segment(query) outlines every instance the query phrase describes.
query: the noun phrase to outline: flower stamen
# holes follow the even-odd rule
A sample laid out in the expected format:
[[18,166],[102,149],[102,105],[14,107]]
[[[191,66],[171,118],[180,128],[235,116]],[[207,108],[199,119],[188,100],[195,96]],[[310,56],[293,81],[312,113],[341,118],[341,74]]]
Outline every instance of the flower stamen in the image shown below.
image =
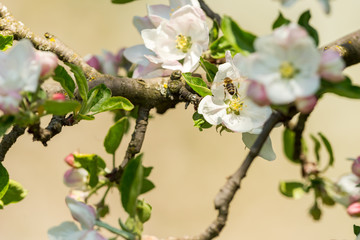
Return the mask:
[[232,98],[226,101],[226,104],[230,105],[229,106],[226,110],[227,114],[233,113],[237,115],[240,115],[240,111],[242,111],[244,106],[244,102],[237,96],[235,94]]
[[293,78],[299,71],[300,70],[296,69],[292,63],[287,61],[284,61],[280,66],[279,71],[280,69],[281,76],[282,78],[289,79]]
[[190,36],[185,36],[181,34],[180,34],[176,36],[176,48],[180,50],[184,53],[187,53],[189,49],[190,49],[192,45],[191,38]]

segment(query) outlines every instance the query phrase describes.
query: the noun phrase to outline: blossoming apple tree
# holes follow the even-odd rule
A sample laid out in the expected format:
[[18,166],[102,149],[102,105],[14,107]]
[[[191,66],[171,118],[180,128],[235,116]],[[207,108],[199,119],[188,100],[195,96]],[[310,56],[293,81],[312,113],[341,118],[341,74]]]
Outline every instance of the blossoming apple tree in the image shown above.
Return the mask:
[[[342,72],[345,68],[360,62],[359,32],[355,32],[323,47],[318,47],[319,39],[317,31],[310,23],[311,14],[308,10],[300,16],[297,22],[291,22],[281,12],[272,25],[273,32],[266,36],[258,36],[243,29],[229,16],[219,16],[202,0],[170,0],[169,5],[151,5],[146,8],[148,13],[145,17],[135,16],[133,22],[145,43],[122,49],[116,54],[106,51],[101,55],[89,55],[83,58],[53,35],[46,33],[43,37],[37,35],[16,19],[4,5],[0,3],[0,133],[2,137],[0,145],[0,208],[6,211],[7,205],[21,201],[28,194],[19,183],[9,178],[9,173],[1,163],[6,159],[6,154],[20,136],[26,131],[45,146],[52,138],[61,133],[62,128],[95,119],[96,115],[103,112],[112,112],[115,116],[115,122],[109,129],[104,141],[105,150],[113,156],[113,163],[108,167],[102,157],[95,153],[71,153],[64,159],[70,168],[64,175],[64,183],[70,190],[65,201],[75,221],[62,222],[48,230],[48,237],[55,240],[98,239],[159,239],[155,236],[142,235],[143,226],[151,217],[151,204],[139,197],[156,187],[149,179],[152,168],[143,166],[141,148],[146,132],[150,110],[155,108],[158,114],[163,114],[169,109],[182,102],[194,106],[193,122],[201,132],[214,126],[221,135],[230,132],[242,134],[242,139],[249,151],[241,166],[230,176],[215,198],[215,205],[218,215],[208,227],[197,236],[168,239],[213,239],[220,234],[227,221],[230,204],[248,170],[256,157],[271,161],[276,159],[270,136],[271,130],[276,127],[283,128],[283,146],[286,157],[300,167],[303,179],[296,182],[280,182],[280,192],[285,196],[296,199],[306,194],[313,195],[314,203],[310,209],[311,218],[318,220],[321,216],[321,205],[343,204],[350,216],[360,216],[360,158],[353,159],[352,173],[343,177],[337,182],[330,181],[325,175],[327,169],[335,163],[331,143],[324,134],[311,135],[314,151],[309,153],[303,134],[309,116],[325,94],[332,93],[349,99],[360,99],[360,87],[355,85]],[[119,220],[119,226],[110,225],[101,219],[112,211],[105,198],[111,189],[119,191],[122,205],[128,216]],[[128,133],[130,119],[135,119],[136,123],[125,155],[121,162],[115,154],[124,135]],[[329,156],[326,169],[320,169],[320,148],[325,148]],[[94,204],[92,196],[100,190],[106,189],[100,201]],[[329,0],[319,1],[326,14],[330,12]],[[42,83],[52,80],[58,83],[59,88],[51,89]],[[53,116],[45,129],[40,124],[47,115]],[[297,2],[281,0],[281,4],[289,7]],[[360,227],[354,225],[354,233],[360,240]],[[111,0],[115,4],[124,4],[133,0]],[[98,229],[108,230],[107,238]]]

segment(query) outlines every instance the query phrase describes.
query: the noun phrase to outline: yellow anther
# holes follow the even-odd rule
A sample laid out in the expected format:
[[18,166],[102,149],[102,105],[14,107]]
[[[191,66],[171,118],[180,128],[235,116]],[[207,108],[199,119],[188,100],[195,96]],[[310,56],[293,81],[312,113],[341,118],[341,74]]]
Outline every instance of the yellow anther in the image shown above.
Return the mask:
[[49,39],[49,41],[54,42],[55,42],[55,39],[53,37]]
[[182,35],[183,34],[180,34],[176,36],[176,48],[180,50],[184,53],[188,53],[186,52],[191,48],[192,44],[191,41],[191,37]]
[[286,61],[284,62],[280,65],[280,70],[279,68],[281,75],[281,77],[284,78],[288,79],[292,78],[296,74],[298,70],[294,67],[292,63]]

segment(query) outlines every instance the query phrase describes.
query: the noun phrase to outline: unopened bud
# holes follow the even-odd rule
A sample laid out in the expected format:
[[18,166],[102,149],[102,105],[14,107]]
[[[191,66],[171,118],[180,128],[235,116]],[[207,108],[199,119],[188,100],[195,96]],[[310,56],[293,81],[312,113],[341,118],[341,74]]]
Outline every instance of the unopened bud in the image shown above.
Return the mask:
[[360,204],[359,202],[355,202],[351,204],[347,207],[347,213],[351,216],[356,217],[360,217]]
[[296,108],[302,113],[307,114],[311,112],[314,108],[317,102],[317,98],[314,96],[308,96],[310,97],[298,98],[295,101]]
[[40,76],[43,77],[47,76],[53,73],[58,64],[58,59],[56,55],[54,53],[50,52],[40,51],[36,51],[36,59],[41,65],[41,71]]
[[70,188],[78,190],[84,190],[86,189],[86,185],[88,173],[86,170],[81,168],[77,169],[71,168],[65,172],[63,180],[65,185]]
[[355,159],[352,165],[352,172],[359,177],[360,177],[360,156],[356,159]]
[[75,161],[74,156],[72,152],[71,154],[67,155],[64,160],[69,166],[74,167],[74,159]]
[[254,102],[260,106],[270,105],[270,100],[268,99],[264,85],[255,81],[250,80],[250,83],[247,90],[247,96],[251,98]]
[[94,68],[98,71],[101,71],[102,67],[101,68],[101,64],[97,56],[93,55],[88,55],[84,57],[84,59],[88,65],[89,65]]
[[56,93],[52,95],[52,100],[63,101],[66,99],[65,95],[62,93]]
[[339,82],[343,80],[344,80],[344,76],[342,73],[343,69],[344,71],[345,65],[344,61],[342,58],[339,53],[333,50],[330,49],[325,51],[322,54],[320,66],[319,71],[320,76],[326,80],[330,82]]

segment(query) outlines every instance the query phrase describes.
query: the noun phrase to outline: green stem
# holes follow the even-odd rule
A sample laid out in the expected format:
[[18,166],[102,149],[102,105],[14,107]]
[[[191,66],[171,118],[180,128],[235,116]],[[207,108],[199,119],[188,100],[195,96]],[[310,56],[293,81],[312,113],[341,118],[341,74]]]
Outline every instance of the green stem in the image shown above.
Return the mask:
[[111,232],[116,234],[129,240],[135,240],[135,235],[134,235],[131,233],[115,228],[99,220],[96,220],[95,224],[100,227],[104,228]]
[[101,188],[107,185],[108,183],[109,182],[105,182],[97,186],[93,189],[91,191],[87,197],[85,199],[85,203],[87,203],[88,199]]
[[115,162],[115,151],[113,154],[113,160],[112,158],[113,162],[112,160],[113,164],[113,169],[116,167]]

